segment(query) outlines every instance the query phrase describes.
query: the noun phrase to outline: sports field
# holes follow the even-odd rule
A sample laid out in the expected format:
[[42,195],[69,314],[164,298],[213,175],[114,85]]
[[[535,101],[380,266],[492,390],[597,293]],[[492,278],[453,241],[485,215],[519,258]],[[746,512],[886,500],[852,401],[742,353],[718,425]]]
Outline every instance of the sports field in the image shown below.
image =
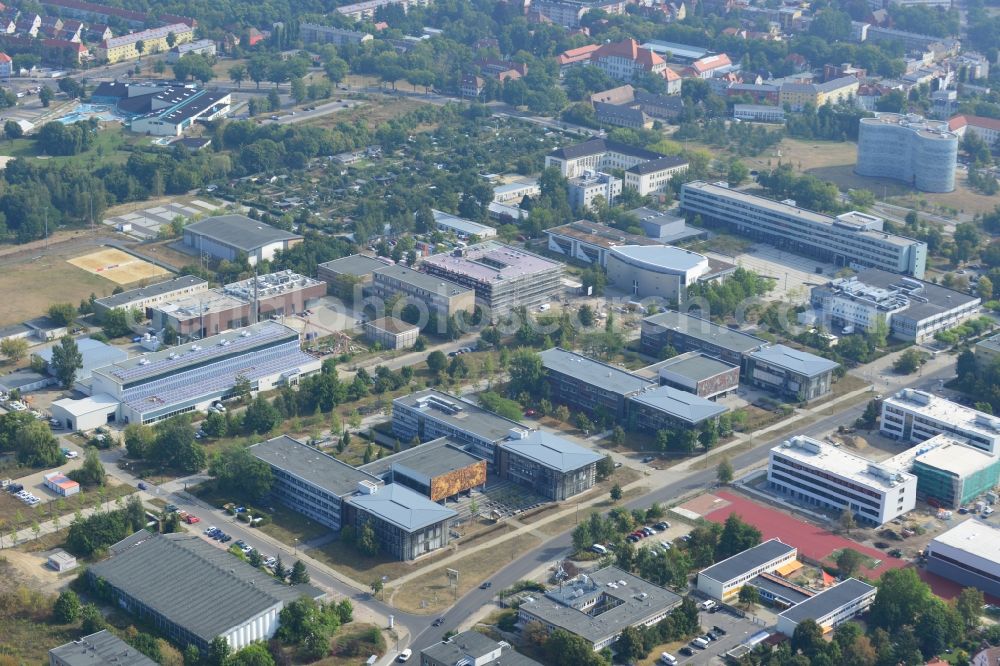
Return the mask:
[[70,264],[89,272],[106,278],[120,285],[128,285],[145,279],[167,275],[168,271],[156,265],[128,254],[118,249],[107,248],[68,260]]

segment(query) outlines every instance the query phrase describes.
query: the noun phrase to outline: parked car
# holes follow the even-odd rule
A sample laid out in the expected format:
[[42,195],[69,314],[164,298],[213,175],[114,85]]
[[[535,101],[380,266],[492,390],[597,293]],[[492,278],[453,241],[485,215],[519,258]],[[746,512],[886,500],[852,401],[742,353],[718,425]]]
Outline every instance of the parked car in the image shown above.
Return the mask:
[[646,456],[642,458],[641,462],[647,464],[654,461],[655,460],[655,456]]
[[176,505],[172,504],[168,504],[165,508],[166,512],[171,513],[177,512],[178,511],[178,507]]
[[717,625],[713,625],[712,629],[714,633],[715,633],[721,636],[725,636],[727,633],[727,631]]
[[200,522],[200,518],[192,514],[188,514],[183,520],[188,524],[195,524]]
[[492,586],[492,582],[488,581],[484,581],[480,586],[480,589],[490,589]]
[[147,485],[143,482],[139,481],[137,484],[138,489],[144,491],[148,489]]
[[435,619],[433,623],[432,622],[433,626],[437,627],[443,625],[445,620],[444,617],[440,617],[436,619]]
[[684,656],[688,656],[689,657],[694,655],[694,651],[688,646],[684,646],[679,649],[679,653]]
[[204,530],[204,534],[207,535],[211,535],[218,531],[218,528],[214,526],[211,526]]
[[230,535],[226,534],[227,535],[223,535],[222,540],[221,538],[222,543],[227,543],[233,539]]
[[411,658],[412,654],[412,650],[408,648],[400,653],[397,658],[397,662],[401,663],[406,662]]
[[660,531],[664,531],[670,528],[670,522],[662,521],[655,524],[654,527]]

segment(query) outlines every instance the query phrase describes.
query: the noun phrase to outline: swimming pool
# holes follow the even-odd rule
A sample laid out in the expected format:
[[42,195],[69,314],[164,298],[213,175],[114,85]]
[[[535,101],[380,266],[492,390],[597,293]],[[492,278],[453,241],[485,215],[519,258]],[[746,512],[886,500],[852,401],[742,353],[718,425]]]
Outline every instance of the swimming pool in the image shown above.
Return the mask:
[[64,124],[68,124],[89,119],[94,118],[100,121],[119,121],[123,119],[115,112],[111,106],[107,105],[83,104],[78,105],[72,112],[58,119],[58,121]]

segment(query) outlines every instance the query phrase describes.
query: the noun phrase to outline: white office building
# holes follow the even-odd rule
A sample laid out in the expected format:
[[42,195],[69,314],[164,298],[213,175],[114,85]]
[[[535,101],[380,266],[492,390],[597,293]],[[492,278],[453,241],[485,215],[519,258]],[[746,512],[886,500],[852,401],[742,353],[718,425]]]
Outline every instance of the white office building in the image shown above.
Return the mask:
[[683,184],[681,195],[681,208],[688,216],[699,216],[706,225],[727,228],[740,234],[765,242],[794,253],[818,258],[836,265],[861,269],[871,267],[921,278],[926,270],[927,244],[920,241],[884,232],[882,218],[856,212],[851,212],[833,217],[798,207],[793,200],[778,201],[728,188],[724,183],[711,184],[699,180]]
[[969,445],[995,456],[1000,454],[1000,418],[973,409],[920,390],[908,388],[884,399],[880,423],[881,434],[906,442],[922,442],[942,433],[966,439]]
[[882,463],[875,463],[844,450],[803,435],[796,435],[772,449],[769,456],[768,479],[771,488],[796,500],[838,511],[849,510],[858,519],[870,524],[881,525],[913,509],[916,501],[917,478],[890,460]]

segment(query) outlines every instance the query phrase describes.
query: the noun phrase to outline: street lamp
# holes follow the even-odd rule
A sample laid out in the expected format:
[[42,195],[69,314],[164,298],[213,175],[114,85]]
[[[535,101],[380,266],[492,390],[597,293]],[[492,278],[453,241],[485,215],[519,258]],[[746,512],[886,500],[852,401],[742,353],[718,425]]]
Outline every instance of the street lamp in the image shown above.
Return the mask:
[[297,555],[297,547],[298,537],[294,538],[293,550],[293,554]]

